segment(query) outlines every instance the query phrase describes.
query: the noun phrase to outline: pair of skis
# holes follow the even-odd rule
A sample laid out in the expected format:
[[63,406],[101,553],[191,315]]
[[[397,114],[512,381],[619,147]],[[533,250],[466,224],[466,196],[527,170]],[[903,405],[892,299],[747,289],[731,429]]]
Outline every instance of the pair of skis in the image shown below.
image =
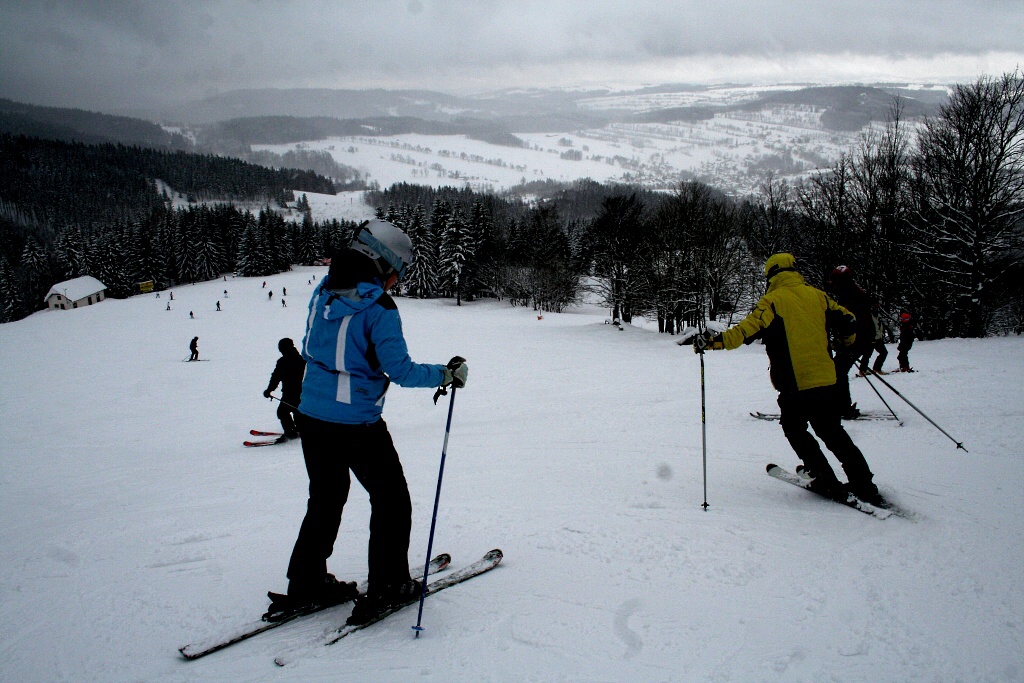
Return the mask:
[[[268,621],[269,613],[263,619],[251,622],[222,635],[194,642],[179,648],[179,652],[188,660],[197,659],[305,616],[325,610],[336,605],[317,606],[282,617],[273,617],[274,621]],[[426,594],[430,595],[491,570],[499,564],[503,556],[501,550],[496,549],[488,552],[480,560],[459,570],[427,584]],[[352,633],[378,622],[409,605],[419,601],[419,596],[415,600],[388,608],[363,624],[355,625],[344,625],[329,634],[325,640],[318,641],[318,645],[330,645]],[[441,554],[432,559],[428,568],[428,576],[447,569],[451,561],[450,554]],[[304,647],[278,657],[275,661],[279,666],[285,666],[308,648]],[[422,581],[422,567],[411,570],[412,579]],[[360,596],[365,594],[367,587],[365,581],[359,588]]]
[[[896,421],[897,419],[894,414],[878,411],[863,411],[853,420],[860,421],[876,421],[885,420]],[[749,413],[751,417],[768,421],[779,421],[781,413],[768,413],[756,411]]]
[[902,512],[892,505],[881,506],[872,504],[855,497],[852,493],[848,493],[845,500],[838,499],[830,497],[812,488],[813,479],[809,477],[798,468],[797,474],[774,464],[768,464],[766,469],[769,476],[801,488],[838,503],[852,508],[881,520],[894,515],[906,517]]
[[284,434],[280,432],[275,432],[263,431],[252,429],[249,434],[258,437],[274,437],[272,438],[264,438],[260,440],[247,440],[243,442],[243,446],[248,447],[257,447],[275,445],[282,443],[286,443],[287,439],[282,440]]

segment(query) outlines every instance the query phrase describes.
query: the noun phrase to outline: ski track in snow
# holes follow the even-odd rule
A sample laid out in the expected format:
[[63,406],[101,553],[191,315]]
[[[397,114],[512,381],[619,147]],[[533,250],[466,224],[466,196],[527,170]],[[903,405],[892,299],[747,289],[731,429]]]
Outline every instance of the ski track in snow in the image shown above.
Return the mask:
[[[193,662],[182,661],[176,648],[256,618],[266,606],[265,591],[286,589],[285,567],[305,507],[306,479],[299,442],[261,449],[242,448],[250,428],[276,429],[275,405],[262,398],[281,336],[301,340],[308,297],[323,268],[300,268],[268,278],[234,278],[178,287],[169,313],[166,292],[64,312],[45,312],[0,327],[3,434],[0,447],[0,681],[937,681],[1024,681],[1024,496],[1024,403],[1024,341],[1018,338],[916,342],[910,356],[919,373],[885,378],[971,450],[965,454],[887,389],[879,387],[904,422],[845,423],[872,466],[882,491],[913,515],[878,521],[766,477],[765,463],[797,464],[777,424],[750,419],[748,412],[776,408],[760,346],[706,355],[709,510],[703,511],[699,365],[692,352],[642,324],[617,332],[595,306],[542,316],[504,303],[398,300],[412,356],[419,362],[443,362],[456,353],[469,358],[471,382],[457,394],[434,550],[453,554],[453,570],[500,546],[506,555],[497,570],[427,600],[422,637],[412,639],[415,607],[280,670],[272,657],[321,637],[342,622],[350,608],[342,605]],[[411,563],[425,554],[448,398],[433,406],[430,391],[394,387],[384,413],[403,461],[415,505]],[[344,580],[364,578],[368,507],[364,492],[354,485],[330,568]],[[854,399],[866,408],[883,409],[863,379],[852,379]],[[288,287],[289,307],[267,300],[261,281],[276,292]],[[205,363],[180,363],[194,335]]]

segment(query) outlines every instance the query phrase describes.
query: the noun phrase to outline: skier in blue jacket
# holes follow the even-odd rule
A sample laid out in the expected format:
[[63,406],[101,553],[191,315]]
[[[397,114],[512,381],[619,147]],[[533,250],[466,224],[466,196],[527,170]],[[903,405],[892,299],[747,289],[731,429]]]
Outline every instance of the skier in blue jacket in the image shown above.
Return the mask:
[[397,307],[386,291],[394,286],[412,260],[412,245],[408,236],[394,225],[378,219],[361,225],[349,248],[334,256],[327,276],[316,287],[310,302],[302,353],[306,367],[297,422],[309,481],[308,505],[289,563],[287,604],[278,606],[281,611],[341,602],[355,597],[355,583],[340,582],[327,571],[326,560],[332,553],[350,487],[350,471],[368,492],[371,506],[367,596],[358,600],[349,621],[361,624],[390,605],[418,596],[420,584],[410,579],[408,556],[411,527],[411,500],[401,463],[381,414],[390,382],[407,387],[465,386],[469,367],[457,356],[447,365],[415,363],[409,356]]

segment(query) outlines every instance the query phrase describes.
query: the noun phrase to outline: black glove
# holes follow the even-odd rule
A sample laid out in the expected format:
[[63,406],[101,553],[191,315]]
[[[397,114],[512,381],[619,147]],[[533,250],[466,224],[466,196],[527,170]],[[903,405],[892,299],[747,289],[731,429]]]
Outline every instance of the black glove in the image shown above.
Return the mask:
[[272,398],[270,389],[266,389],[263,393],[263,396],[268,399]]
[[458,356],[454,356],[446,366],[445,377],[442,386],[446,386],[450,384],[455,388],[463,388],[468,378],[468,366],[465,358]]
[[697,334],[693,342],[694,353],[701,353],[706,350],[719,350],[724,349],[724,343],[721,334],[716,334],[710,331],[706,330]]

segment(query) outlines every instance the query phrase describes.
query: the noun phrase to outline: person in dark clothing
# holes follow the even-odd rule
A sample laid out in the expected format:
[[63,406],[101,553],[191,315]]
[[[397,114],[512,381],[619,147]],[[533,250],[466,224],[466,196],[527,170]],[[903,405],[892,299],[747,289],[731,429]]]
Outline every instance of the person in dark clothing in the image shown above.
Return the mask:
[[189,347],[191,354],[189,361],[195,361],[199,360],[198,343],[198,335],[191,340]]
[[284,434],[279,441],[297,438],[299,434],[296,427],[295,417],[298,413],[301,397],[302,381],[305,370],[306,362],[295,348],[294,343],[290,338],[282,338],[278,344],[278,349],[282,355],[278,360],[267,387],[263,394],[267,398],[271,398],[271,394],[280,384],[282,388],[282,394],[277,411],[277,415],[282,425]]
[[[762,338],[769,356],[771,380],[779,394],[780,424],[787,439],[813,479],[812,488],[826,496],[845,501],[850,493],[869,503],[882,504],[872,473],[862,453],[844,429],[836,407],[837,395],[836,367],[829,353],[829,332],[847,347],[855,341],[856,321],[852,313],[819,290],[807,285],[795,266],[795,257],[781,252],[769,258],[765,264],[768,290],[751,313],[736,325],[719,334],[704,332],[694,341],[694,350],[734,349]],[[808,430],[808,425],[840,462],[849,482],[845,487],[839,481],[815,438]]]
[[897,357],[899,364],[899,372],[911,372],[913,371],[909,363],[909,351],[913,344],[914,338],[914,328],[911,314],[905,310],[900,313],[899,340],[897,347],[898,353]]
[[418,364],[410,359],[395,301],[388,294],[412,260],[412,241],[400,229],[384,220],[373,220],[361,225],[349,248],[333,256],[328,275],[316,286],[311,298],[302,354],[307,363],[297,420],[309,482],[307,509],[288,564],[288,605],[336,603],[353,597],[353,584],[341,582],[327,572],[327,559],[332,555],[353,474],[368,494],[371,506],[367,594],[358,598],[348,622],[363,623],[390,606],[419,596],[420,584],[410,579],[408,553],[412,523],[411,497],[399,457],[382,415],[386,391],[391,383],[407,387],[465,386],[468,370],[464,360],[456,356],[446,365]]
[[860,411],[852,400],[849,382],[849,372],[858,359],[871,352],[875,340],[876,330],[871,314],[872,301],[865,291],[854,281],[852,270],[843,264],[833,270],[830,276],[829,284],[837,302],[856,317],[856,341],[847,348],[839,344],[834,350],[834,362],[836,374],[836,389],[839,399],[840,416],[844,419],[854,419],[860,415]]
[[884,332],[879,310],[878,303],[873,303],[871,310],[871,317],[875,331],[873,345],[861,356],[859,364],[859,377],[868,374],[869,361],[873,352],[877,352],[877,355],[870,367],[875,373],[882,373],[884,362],[887,357],[888,352],[884,342]]

